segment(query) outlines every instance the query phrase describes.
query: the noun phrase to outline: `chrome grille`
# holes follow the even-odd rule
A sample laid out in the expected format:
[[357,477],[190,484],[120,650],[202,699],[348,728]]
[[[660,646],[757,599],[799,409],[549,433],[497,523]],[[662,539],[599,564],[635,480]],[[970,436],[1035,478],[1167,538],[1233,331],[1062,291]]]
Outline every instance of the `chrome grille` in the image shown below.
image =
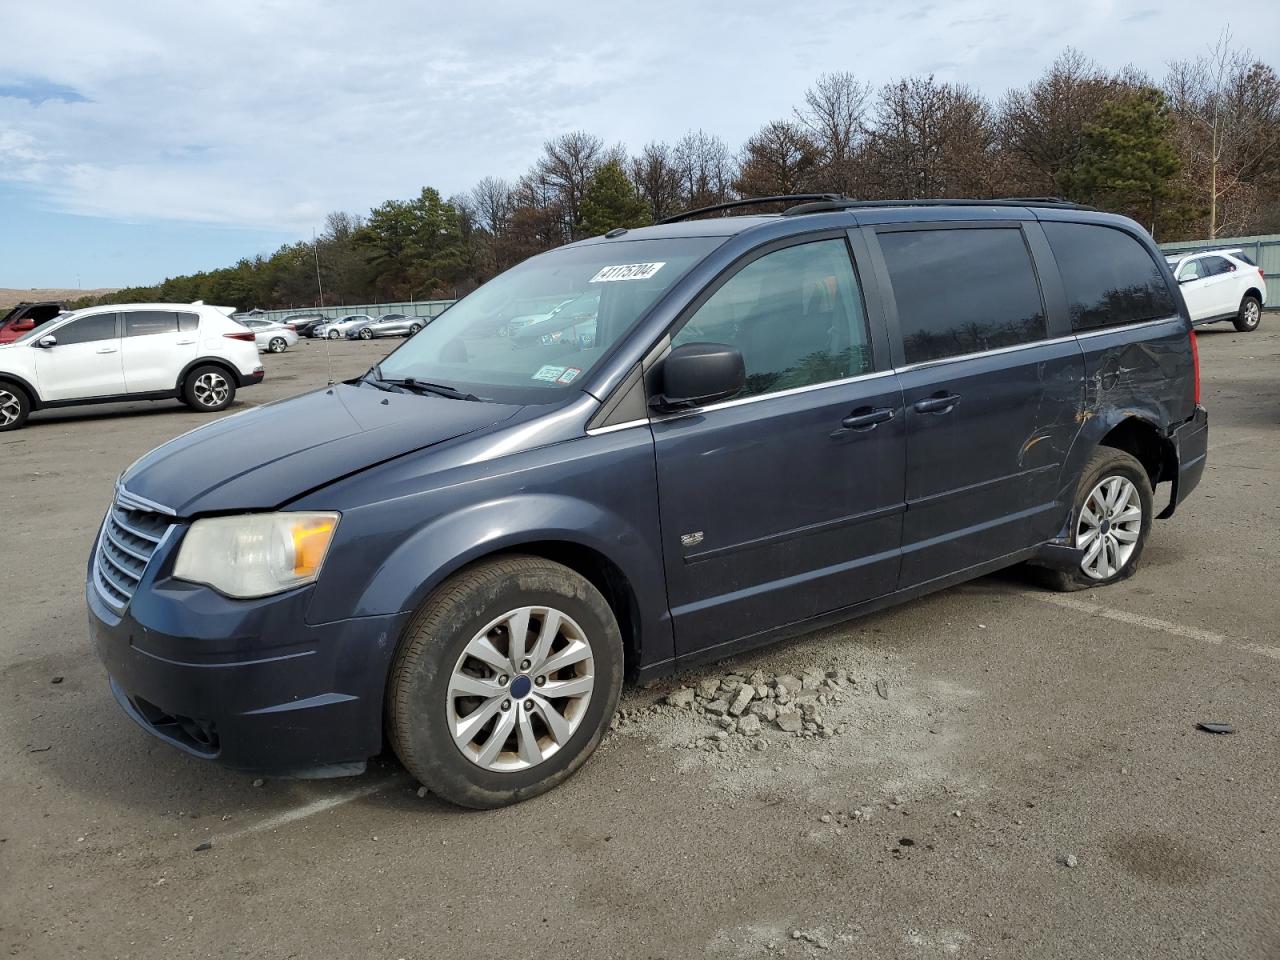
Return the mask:
[[164,514],[136,508],[130,504],[128,495],[120,491],[106,517],[95,555],[94,582],[99,595],[116,611],[123,611],[132,597],[152,556],[172,525],[172,519]]

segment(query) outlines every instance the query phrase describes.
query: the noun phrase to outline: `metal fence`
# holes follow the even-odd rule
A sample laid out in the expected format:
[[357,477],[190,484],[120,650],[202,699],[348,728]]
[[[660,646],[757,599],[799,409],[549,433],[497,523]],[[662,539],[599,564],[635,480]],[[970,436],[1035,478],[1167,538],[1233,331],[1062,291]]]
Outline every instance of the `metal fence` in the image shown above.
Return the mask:
[[1270,235],[1224,238],[1214,240],[1186,241],[1160,244],[1160,249],[1167,254],[1180,254],[1214,250],[1238,248],[1263,270],[1266,281],[1266,298],[1268,306],[1275,308],[1280,307],[1280,234]]
[[265,311],[257,316],[262,319],[273,321],[281,321],[294,316],[319,314],[335,319],[355,314],[366,314],[375,318],[381,315],[394,313],[431,318],[437,316],[456,301],[452,300],[429,300],[427,301],[410,301],[373,304],[358,304],[318,308],[306,307]]

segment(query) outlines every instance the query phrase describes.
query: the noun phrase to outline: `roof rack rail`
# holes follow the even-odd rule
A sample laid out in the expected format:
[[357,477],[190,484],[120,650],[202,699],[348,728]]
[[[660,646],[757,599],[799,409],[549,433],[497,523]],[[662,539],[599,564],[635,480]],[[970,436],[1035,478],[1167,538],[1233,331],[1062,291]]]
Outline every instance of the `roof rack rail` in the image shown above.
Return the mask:
[[987,199],[962,198],[944,199],[907,199],[861,200],[832,197],[799,204],[783,211],[784,217],[857,208],[902,207],[922,206],[927,207],[1017,207],[1032,206],[1079,210],[1091,210],[1096,208],[1078,204],[1055,197],[1007,197]]
[[[841,194],[833,193],[821,194],[789,194],[744,198],[715,204],[682,212],[662,219],[658,224],[666,224],[679,222],[707,214],[741,207],[758,205],[768,203],[792,201],[815,201],[829,203],[851,203],[857,201],[850,201]],[[832,210],[840,207],[831,207]]]

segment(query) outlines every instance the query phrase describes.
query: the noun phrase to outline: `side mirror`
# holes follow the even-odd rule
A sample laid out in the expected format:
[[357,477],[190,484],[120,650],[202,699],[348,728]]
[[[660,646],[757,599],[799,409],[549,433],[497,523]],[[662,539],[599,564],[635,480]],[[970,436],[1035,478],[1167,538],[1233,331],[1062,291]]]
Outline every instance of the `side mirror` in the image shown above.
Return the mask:
[[651,405],[660,410],[677,410],[701,406],[729,398],[738,393],[745,385],[746,378],[744,361],[741,352],[732,346],[718,343],[687,343],[674,348],[663,362],[660,372],[662,392],[652,399]]
[[51,348],[57,345],[57,338],[52,335],[47,335],[40,338],[36,341],[35,346],[45,349]]

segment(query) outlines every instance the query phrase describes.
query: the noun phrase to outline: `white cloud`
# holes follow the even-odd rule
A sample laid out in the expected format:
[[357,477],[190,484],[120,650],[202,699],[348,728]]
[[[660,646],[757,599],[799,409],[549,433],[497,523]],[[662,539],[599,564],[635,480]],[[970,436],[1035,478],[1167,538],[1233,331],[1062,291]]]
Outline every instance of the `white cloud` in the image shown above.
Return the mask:
[[[737,144],[763,121],[786,114],[818,72],[847,68],[878,84],[907,73],[930,72],[974,84],[991,95],[1029,81],[1069,42],[1112,68],[1131,61],[1157,74],[1169,58],[1195,54],[1207,37],[1182,28],[1200,9],[1184,0],[1162,4],[1159,16],[1137,17],[1128,5],[1090,0],[1068,7],[1046,0],[1010,7],[988,0],[887,7],[882,3],[815,0],[801,7],[761,0],[695,5],[673,0],[604,4],[565,0],[557,5],[499,2],[468,7],[395,0],[373,4],[292,0],[232,0],[197,6],[154,0],[120,5],[88,0],[48,0],[41,4],[9,4],[0,14],[0,36],[24,38],[7,46],[0,84],[38,80],[71,89],[86,102],[0,97],[0,178],[38,191],[61,210],[123,220],[175,219],[305,232],[330,208],[357,211],[432,184],[447,193],[465,189],[484,174],[516,176],[533,160],[545,138],[579,127],[637,148],[650,138],[674,139],[691,127],[704,127]],[[1280,10],[1256,7],[1247,14],[1255,53],[1275,61]]]

